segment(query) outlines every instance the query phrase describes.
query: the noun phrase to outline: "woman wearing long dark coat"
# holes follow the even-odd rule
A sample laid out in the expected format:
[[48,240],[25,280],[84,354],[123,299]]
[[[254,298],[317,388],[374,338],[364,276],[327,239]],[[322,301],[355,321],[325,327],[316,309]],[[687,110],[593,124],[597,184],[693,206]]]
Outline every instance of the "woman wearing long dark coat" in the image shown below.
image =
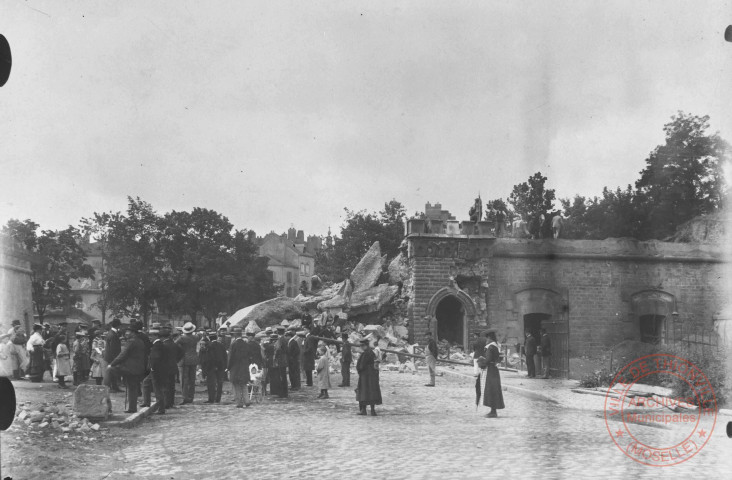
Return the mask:
[[483,396],[483,402],[484,406],[490,407],[491,411],[486,415],[489,419],[497,417],[496,409],[504,409],[505,407],[503,398],[499,372],[497,366],[500,360],[500,352],[496,336],[494,332],[488,332],[487,336],[490,342],[486,348],[485,356],[487,360],[487,364],[485,376],[485,386]]
[[375,365],[376,356],[370,346],[368,340],[364,339],[360,341],[363,351],[357,362],[356,368],[359,375],[357,394],[357,399],[359,402],[360,415],[366,415],[366,406],[370,404],[371,410],[371,415],[376,417],[375,405],[382,405],[382,400],[377,367]]

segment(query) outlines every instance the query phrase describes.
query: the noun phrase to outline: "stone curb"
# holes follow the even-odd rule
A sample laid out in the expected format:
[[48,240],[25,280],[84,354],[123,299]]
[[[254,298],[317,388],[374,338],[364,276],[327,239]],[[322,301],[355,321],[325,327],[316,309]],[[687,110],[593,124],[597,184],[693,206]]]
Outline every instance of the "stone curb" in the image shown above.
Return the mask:
[[550,396],[546,394],[515,386],[508,385],[504,387],[504,390],[526,397],[535,400],[543,401],[557,405],[561,403]]
[[104,426],[110,427],[129,428],[133,428],[137,426],[141,423],[143,419],[149,416],[156,410],[151,407],[141,407],[137,412],[132,414],[128,417],[123,420],[115,421],[104,422]]

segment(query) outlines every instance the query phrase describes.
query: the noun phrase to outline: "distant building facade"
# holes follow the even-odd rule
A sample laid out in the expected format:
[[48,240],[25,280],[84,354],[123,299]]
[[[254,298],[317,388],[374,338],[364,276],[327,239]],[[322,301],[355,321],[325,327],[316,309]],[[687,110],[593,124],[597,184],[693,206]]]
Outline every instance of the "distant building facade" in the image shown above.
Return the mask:
[[300,288],[303,284],[308,291],[312,288],[312,278],[315,266],[315,255],[322,247],[322,241],[320,237],[311,235],[305,238],[303,231],[290,228],[286,234],[269,233],[265,237],[256,239],[259,245],[259,255],[268,259],[268,268],[272,273],[274,283],[282,286],[284,296],[295,298],[300,292]]

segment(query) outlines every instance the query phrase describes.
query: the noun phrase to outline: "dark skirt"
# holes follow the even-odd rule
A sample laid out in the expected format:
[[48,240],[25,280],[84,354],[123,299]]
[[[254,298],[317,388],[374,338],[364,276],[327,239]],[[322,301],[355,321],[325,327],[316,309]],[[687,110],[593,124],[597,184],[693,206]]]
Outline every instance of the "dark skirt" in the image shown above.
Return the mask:
[[367,367],[367,370],[359,374],[357,400],[362,404],[382,405],[382,399],[379,382],[379,372],[371,367]]
[[483,405],[495,409],[504,409],[505,407],[503,398],[499,372],[495,364],[489,364],[486,369],[485,382],[485,386],[483,396]]
[[31,380],[35,382],[39,382],[42,381],[43,375],[46,369],[46,364],[45,364],[43,347],[39,345],[35,345],[32,352],[30,352],[30,360],[29,369],[28,373]]

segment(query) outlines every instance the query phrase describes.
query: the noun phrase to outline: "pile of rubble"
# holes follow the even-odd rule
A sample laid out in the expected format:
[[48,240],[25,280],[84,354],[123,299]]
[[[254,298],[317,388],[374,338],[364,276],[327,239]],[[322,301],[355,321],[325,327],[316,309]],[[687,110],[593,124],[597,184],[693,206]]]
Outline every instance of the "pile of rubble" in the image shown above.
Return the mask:
[[105,434],[106,429],[86,418],[80,418],[73,410],[70,404],[56,403],[33,404],[31,401],[17,406],[15,423],[17,427],[48,434],[58,434],[68,439],[68,434],[80,434],[88,436],[98,433]]
[[[387,266],[386,255],[382,256],[379,241],[373,244],[353,270],[348,278],[340,283],[325,285],[318,291],[305,295],[301,294],[294,298],[279,297],[247,307],[236,312],[225,322],[225,326],[230,327],[236,325],[244,327],[253,321],[261,328],[278,325],[284,320],[290,321],[302,318],[306,313],[314,317],[324,316],[327,311],[355,324],[365,325],[386,323],[385,319],[391,315],[405,317],[399,313],[406,313],[406,308],[399,299],[400,285],[407,277],[406,262],[400,254]],[[391,330],[391,334],[399,340],[404,333]],[[379,284],[379,280],[388,276],[388,282]],[[392,326],[403,326],[404,321],[398,321]]]

